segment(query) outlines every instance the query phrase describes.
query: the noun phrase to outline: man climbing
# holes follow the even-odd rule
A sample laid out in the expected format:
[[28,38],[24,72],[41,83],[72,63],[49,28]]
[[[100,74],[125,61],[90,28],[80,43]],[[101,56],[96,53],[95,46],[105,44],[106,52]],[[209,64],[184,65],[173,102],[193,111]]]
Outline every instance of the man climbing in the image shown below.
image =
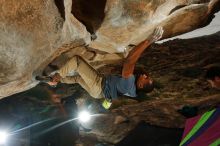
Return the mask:
[[212,66],[214,67],[210,67],[207,71],[205,76],[205,80],[206,78],[207,80],[211,85],[214,89],[215,88],[220,89],[220,66]]
[[[70,84],[79,83],[92,97],[100,99],[101,98],[105,98],[108,104],[104,107],[108,108],[112,100],[116,98],[120,95],[124,95],[132,97],[136,97],[137,95],[136,93],[139,89],[144,91],[146,87],[151,86],[153,81],[150,78],[146,73],[142,73],[138,75],[134,75],[135,65],[140,56],[144,51],[147,48],[153,43],[158,40],[162,37],[163,31],[162,27],[157,27],[154,31],[150,36],[150,37],[138,44],[134,49],[130,51],[124,62],[121,76],[117,75],[109,75],[105,77],[101,75],[91,66],[82,58],[79,56],[75,56],[68,61],[65,65],[58,70],[56,74],[52,76],[52,81],[48,82],[49,85],[55,85],[59,82]],[[71,76],[72,73],[77,73],[77,75]]]

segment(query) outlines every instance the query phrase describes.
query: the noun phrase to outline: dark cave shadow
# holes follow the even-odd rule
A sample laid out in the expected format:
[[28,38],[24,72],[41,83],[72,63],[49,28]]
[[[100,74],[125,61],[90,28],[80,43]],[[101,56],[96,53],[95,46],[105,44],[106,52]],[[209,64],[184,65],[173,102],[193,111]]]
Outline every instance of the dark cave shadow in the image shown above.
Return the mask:
[[96,31],[101,25],[105,16],[104,9],[105,9],[106,1],[107,0],[91,0],[87,1],[79,0],[73,0],[72,3],[72,9],[71,13],[82,23],[86,26],[87,31],[88,31],[92,34],[96,32]]
[[136,128],[129,133],[127,137],[126,137],[115,146],[178,146],[181,140],[182,132],[183,134],[183,129],[173,128],[165,128],[148,124],[144,122],[139,123]]
[[65,13],[64,0],[54,0],[55,4],[56,5],[61,16],[65,21]]

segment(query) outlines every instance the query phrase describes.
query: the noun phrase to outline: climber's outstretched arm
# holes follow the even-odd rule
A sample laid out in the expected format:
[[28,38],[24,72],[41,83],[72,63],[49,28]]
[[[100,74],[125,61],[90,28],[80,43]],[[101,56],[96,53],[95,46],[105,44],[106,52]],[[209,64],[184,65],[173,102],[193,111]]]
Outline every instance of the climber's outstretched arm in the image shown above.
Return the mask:
[[145,49],[147,48],[153,43],[158,40],[162,37],[163,31],[162,27],[157,27],[154,31],[150,37],[143,41],[139,44],[132,50],[130,52],[124,62],[122,72],[122,77],[127,78],[131,76],[132,75],[133,75],[134,68],[137,61]]

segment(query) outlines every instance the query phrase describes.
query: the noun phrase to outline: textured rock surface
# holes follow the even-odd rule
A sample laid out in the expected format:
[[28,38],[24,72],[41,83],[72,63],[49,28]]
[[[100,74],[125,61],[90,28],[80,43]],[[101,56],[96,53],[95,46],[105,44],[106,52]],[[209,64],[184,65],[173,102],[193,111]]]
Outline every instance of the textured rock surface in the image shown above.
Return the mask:
[[[183,127],[186,118],[176,111],[186,105],[195,106],[199,106],[199,113],[206,111],[220,104],[220,95],[218,90],[212,89],[203,78],[206,68],[214,64],[220,64],[219,54],[220,56],[220,33],[213,34],[215,35],[191,39],[183,40],[175,40],[164,43],[152,45],[150,49],[146,52],[138,62],[137,66],[146,68],[152,77],[157,83],[158,87],[140,102],[135,100],[124,98],[122,97],[119,101],[114,101],[113,108],[108,112],[100,115],[94,116],[94,120],[90,123],[88,125],[84,124],[85,127],[92,128],[91,132],[86,133],[81,132],[81,146],[92,146],[98,142],[117,143],[127,136],[128,133],[137,126],[139,122],[144,121],[150,124],[165,127]],[[0,101],[12,100],[11,104],[9,103],[4,106],[0,102],[2,109],[0,109],[3,113],[8,110],[7,118],[11,119],[23,116],[19,112],[25,109],[35,117],[40,114],[35,112],[33,107],[41,107],[42,105],[51,105],[47,98],[51,96],[43,94],[47,85],[43,84],[45,86],[38,86],[29,91],[29,97],[25,98],[28,95],[27,92],[9,97]],[[64,84],[61,87],[56,87],[56,92],[61,92],[67,95],[75,94],[74,98],[78,98],[78,106],[83,104],[89,100],[91,100],[97,107],[90,108],[90,112],[95,112],[98,107],[96,103],[100,102],[90,97],[79,85],[68,85]],[[110,73],[108,72],[120,73],[121,64],[109,65],[99,69],[104,73]],[[42,110],[46,113],[46,106]],[[30,105],[24,104],[28,102]],[[2,120],[1,122],[6,122]]]
[[[1,15],[0,13],[0,36],[1,34],[0,47],[1,52],[0,55],[0,97],[2,97],[22,91],[34,86],[38,83],[33,79],[35,75],[39,73],[53,58],[52,56],[62,52],[59,48],[64,44],[72,45],[75,46],[84,44],[88,40],[87,37],[89,35],[84,26],[80,23],[70,14],[70,10],[66,7],[65,12],[66,17],[66,21],[62,18],[54,1],[47,1],[43,0],[29,1],[28,0],[22,1],[18,1],[14,0],[10,1],[4,0],[0,2]],[[69,6],[71,1],[66,0],[65,5]]]
[[[0,98],[8,96],[12,94],[26,90],[36,85],[35,76],[41,74],[45,67],[55,58],[63,52],[73,49],[80,46],[90,45],[85,49],[90,48],[97,49],[95,53],[99,52],[97,50],[104,52],[111,53],[123,52],[126,47],[131,44],[137,44],[148,36],[156,26],[161,25],[165,28],[164,38],[174,36],[197,28],[207,23],[214,11],[218,9],[219,4],[219,0],[189,0],[174,0],[168,1],[164,0],[144,1],[139,0],[135,1],[131,0],[127,1],[113,0],[102,1],[94,0],[89,1],[77,0],[66,0],[60,1],[38,0],[30,1],[2,0],[0,3],[0,33],[1,37],[0,44]],[[91,42],[90,37],[90,33],[96,33],[97,39]],[[115,59],[119,59],[117,55]]]

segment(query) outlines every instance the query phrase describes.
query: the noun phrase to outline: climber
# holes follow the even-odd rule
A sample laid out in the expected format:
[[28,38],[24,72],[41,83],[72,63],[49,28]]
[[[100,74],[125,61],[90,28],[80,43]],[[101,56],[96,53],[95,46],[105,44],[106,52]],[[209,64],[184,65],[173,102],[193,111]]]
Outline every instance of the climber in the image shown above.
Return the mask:
[[205,80],[206,78],[207,80],[211,85],[214,89],[215,88],[220,89],[220,66],[212,66],[214,67],[210,67],[207,71],[205,76]]
[[[79,56],[75,56],[72,58],[52,76],[52,81],[46,82],[51,86],[55,85],[59,82],[70,84],[79,83],[92,97],[97,98],[105,98],[107,102],[106,109],[111,105],[111,100],[116,98],[120,95],[124,95],[132,97],[137,97],[136,91],[145,91],[145,89],[152,85],[153,81],[146,73],[143,73],[138,75],[134,75],[134,71],[135,65],[140,56],[146,48],[147,48],[153,43],[158,40],[162,37],[163,31],[162,27],[157,27],[151,35],[147,39],[143,41],[131,50],[128,55],[124,61],[122,72],[121,76],[117,75],[109,75],[104,77],[101,75],[91,66],[82,58]],[[70,75],[75,74],[74,77]]]

